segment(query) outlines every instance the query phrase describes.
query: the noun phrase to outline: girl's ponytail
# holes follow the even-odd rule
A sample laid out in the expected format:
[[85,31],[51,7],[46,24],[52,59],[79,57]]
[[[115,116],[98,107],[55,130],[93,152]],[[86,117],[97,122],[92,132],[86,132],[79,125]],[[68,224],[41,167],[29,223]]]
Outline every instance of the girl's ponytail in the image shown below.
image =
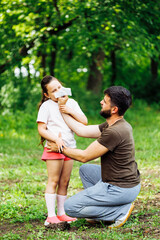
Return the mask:
[[[43,102],[47,101],[48,99],[44,94],[44,93],[48,93],[47,90],[47,84],[49,84],[52,80],[56,80],[58,81],[57,79],[52,76],[47,75],[47,76],[44,77],[41,82],[42,93],[42,97],[40,103],[38,105],[38,109],[39,109]],[[39,144],[40,146],[41,144],[44,148],[44,144],[43,144],[45,140],[45,138],[41,137],[41,140]]]

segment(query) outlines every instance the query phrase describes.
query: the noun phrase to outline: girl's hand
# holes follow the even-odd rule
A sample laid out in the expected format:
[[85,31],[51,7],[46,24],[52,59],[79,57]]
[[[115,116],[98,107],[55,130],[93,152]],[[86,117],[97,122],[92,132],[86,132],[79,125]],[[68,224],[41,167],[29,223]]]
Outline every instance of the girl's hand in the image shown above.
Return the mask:
[[68,98],[67,94],[66,96],[60,97],[58,99],[58,104],[61,105],[65,105],[68,99]]
[[63,113],[72,115],[72,109],[65,105],[59,105],[59,109],[61,113]]

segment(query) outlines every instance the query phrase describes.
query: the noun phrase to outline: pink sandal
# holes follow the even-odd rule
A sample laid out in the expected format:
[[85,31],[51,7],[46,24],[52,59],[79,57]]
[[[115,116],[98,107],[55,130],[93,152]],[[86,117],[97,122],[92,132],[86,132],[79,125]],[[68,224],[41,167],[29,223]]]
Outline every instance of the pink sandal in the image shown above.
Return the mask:
[[77,220],[77,218],[73,218],[68,216],[64,214],[65,215],[59,216],[57,214],[57,218],[61,221],[65,221],[69,223],[73,222]]
[[47,217],[46,221],[45,221],[44,225],[47,226],[50,224],[57,224],[61,222],[61,220],[59,220],[57,216],[52,216],[54,217]]

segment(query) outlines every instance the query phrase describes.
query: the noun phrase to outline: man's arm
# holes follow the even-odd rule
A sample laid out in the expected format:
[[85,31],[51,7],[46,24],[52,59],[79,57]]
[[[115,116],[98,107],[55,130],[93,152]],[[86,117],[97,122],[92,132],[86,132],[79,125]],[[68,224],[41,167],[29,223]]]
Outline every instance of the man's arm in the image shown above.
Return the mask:
[[[97,140],[92,143],[84,150],[78,149],[74,149],[66,147],[63,148],[63,153],[67,156],[71,158],[80,162],[85,163],[92,160],[102,156],[103,155],[107,152],[108,152],[108,149],[102,145],[101,145]],[[57,150],[55,145],[54,143],[50,143],[49,142],[48,147],[50,150],[51,151],[55,151]]]
[[78,122],[73,118],[70,116],[66,114],[62,113],[62,115],[66,123],[69,127],[69,128],[73,129],[71,130],[77,134],[75,135],[81,136],[79,137],[94,138],[98,138],[101,134],[101,132],[98,125],[89,125],[87,126]]
[[60,133],[58,137],[51,132],[47,129],[47,125],[46,124],[42,122],[38,122],[38,131],[40,135],[41,136],[47,140],[52,141],[56,143],[58,147],[58,151],[60,152],[62,148],[63,145],[64,147],[64,144]]
[[68,99],[68,98],[67,94],[66,96],[60,97],[58,99],[59,108],[60,112],[66,114],[70,115],[77,121],[85,125],[89,124],[88,123],[88,122],[87,118],[83,112],[79,113],[76,109],[77,108],[76,106],[78,106],[79,110],[81,110],[77,102],[76,104],[75,109],[73,109],[67,106],[66,103]]
[[69,106],[63,105],[59,105],[59,109],[61,113],[67,114],[71,116],[77,121],[85,125],[87,125],[88,121],[86,116],[83,114],[81,114],[77,112],[73,109],[68,107]]

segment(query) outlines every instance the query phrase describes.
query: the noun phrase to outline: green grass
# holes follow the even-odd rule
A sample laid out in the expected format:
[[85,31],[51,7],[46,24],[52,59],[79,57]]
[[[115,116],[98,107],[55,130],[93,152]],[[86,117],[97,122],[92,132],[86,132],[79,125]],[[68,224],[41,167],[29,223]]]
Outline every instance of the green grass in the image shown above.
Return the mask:
[[[0,226],[1,235],[0,239],[66,239],[70,240],[79,239],[112,239],[116,240],[125,239],[158,239],[159,233],[158,229],[160,220],[160,215],[159,210],[160,206],[159,202],[160,198],[160,166],[159,168],[160,153],[159,149],[160,143],[160,113],[157,108],[148,106],[142,102],[135,102],[134,106],[130,109],[126,115],[126,119],[132,124],[136,150],[136,160],[141,173],[142,185],[141,191],[136,201],[135,208],[131,217],[122,228],[115,230],[109,230],[103,224],[91,226],[83,219],[71,224],[71,229],[67,231],[60,231],[46,230],[43,225],[46,215],[46,208],[44,198],[44,193],[47,179],[47,175],[45,162],[41,161],[42,147],[38,146],[39,138],[36,128],[23,128],[23,121],[16,126],[11,128],[10,127],[0,129],[0,196],[1,200],[0,205],[0,217],[1,221]],[[75,162],[67,195],[71,196],[82,189],[82,184],[78,173],[81,163]],[[78,147],[83,149],[90,144],[93,140],[89,139],[84,139],[76,137],[77,141]],[[103,119],[98,118],[97,120],[89,120],[90,124],[103,122]],[[6,123],[9,126],[9,119],[5,118]],[[99,164],[100,160],[98,159],[94,161]],[[3,121],[2,115],[0,120]]]

